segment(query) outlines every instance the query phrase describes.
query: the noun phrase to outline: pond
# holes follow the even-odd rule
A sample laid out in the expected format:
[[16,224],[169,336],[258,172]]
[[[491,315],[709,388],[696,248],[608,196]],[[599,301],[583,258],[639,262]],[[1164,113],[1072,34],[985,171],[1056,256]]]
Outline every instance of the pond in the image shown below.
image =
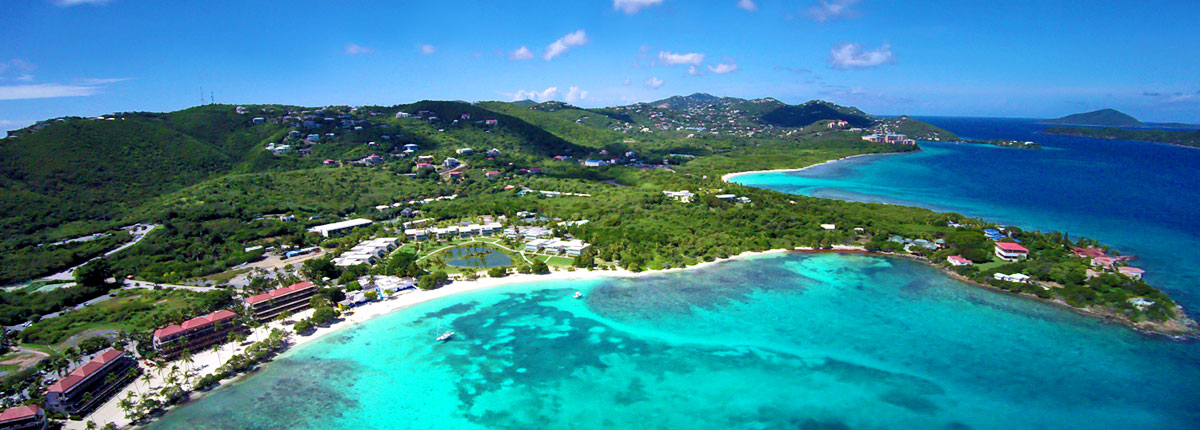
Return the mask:
[[512,259],[507,255],[500,251],[490,248],[482,246],[469,246],[467,247],[455,248],[447,251],[443,254],[444,258],[448,258],[446,265],[454,267],[469,267],[484,268],[508,266],[512,264]]

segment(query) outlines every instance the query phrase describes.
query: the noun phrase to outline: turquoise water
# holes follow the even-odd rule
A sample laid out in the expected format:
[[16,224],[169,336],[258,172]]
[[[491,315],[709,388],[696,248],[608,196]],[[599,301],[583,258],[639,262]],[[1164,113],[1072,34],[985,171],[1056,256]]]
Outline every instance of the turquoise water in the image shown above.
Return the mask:
[[[330,335],[291,352],[253,376],[172,412],[153,425],[153,429],[528,428],[831,428],[1009,429],[1014,428],[1190,428],[1200,419],[1194,404],[1200,393],[1200,365],[1174,343],[1158,341],[1057,308],[960,284],[917,262],[873,256],[821,254],[781,254],[725,263],[704,269],[641,278],[528,284],[470,293],[418,305]],[[455,340],[442,344],[433,342],[439,328],[456,330]],[[576,290],[585,292],[583,300],[570,297]]]
[[471,246],[467,247],[455,248],[445,252],[445,257],[450,258],[445,264],[455,267],[476,267],[480,268],[508,266],[512,264],[512,259],[504,253],[494,249],[483,246]]
[[1105,140],[1036,134],[1047,127],[1027,119],[935,118],[920,118],[968,138],[1034,140],[1046,148],[1042,150],[1020,150],[986,145],[921,142],[922,152],[913,154],[861,157],[790,173],[755,174],[736,177],[736,182],[790,193],[845,200],[904,204],[955,212],[1034,229],[1062,231],[1094,238],[1140,258],[1133,263],[1147,270],[1146,281],[1169,292],[1194,313],[1200,313],[1200,231],[1200,183],[1194,171],[1200,164],[1199,149],[1141,142]]
[[[1060,428],[1189,429],[1200,424],[1200,345],[1147,336],[1048,305],[965,285],[909,260],[859,255],[785,254],[728,262],[701,269],[639,278],[526,284],[469,293],[421,304],[330,335],[291,351],[255,374],[170,413],[150,427],[156,429],[342,429],[543,428],[832,429],[861,428],[968,429]],[[1040,152],[975,145],[924,144],[924,153],[853,160],[795,174],[742,176],[737,181],[796,193],[846,199],[914,204],[1038,228],[1063,230],[1095,237],[1138,255],[1150,282],[1165,288],[1195,314],[1200,307],[1196,292],[1200,201],[1190,169],[1200,164],[1200,151],[1157,145],[1036,136],[1030,121],[934,119],[935,123],[971,138],[1032,138],[1048,148]],[[434,343],[438,330],[458,332],[450,343]]]

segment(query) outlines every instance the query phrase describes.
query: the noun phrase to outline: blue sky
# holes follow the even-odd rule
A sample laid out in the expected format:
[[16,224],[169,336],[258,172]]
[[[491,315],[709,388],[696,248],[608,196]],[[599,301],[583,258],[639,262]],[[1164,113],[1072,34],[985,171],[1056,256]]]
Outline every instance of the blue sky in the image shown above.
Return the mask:
[[201,86],[220,103],[361,104],[398,104],[424,99],[484,100],[557,99],[588,107],[624,104],[698,92],[749,98],[771,96],[793,104],[819,98],[881,114],[1050,117],[1111,106],[1147,121],[1200,122],[1200,41],[1195,25],[1200,1],[1125,2],[1027,1],[737,0],[424,1],[290,1],[7,0],[0,35],[0,131],[61,115],[95,115],[117,111],[169,111],[199,104]]

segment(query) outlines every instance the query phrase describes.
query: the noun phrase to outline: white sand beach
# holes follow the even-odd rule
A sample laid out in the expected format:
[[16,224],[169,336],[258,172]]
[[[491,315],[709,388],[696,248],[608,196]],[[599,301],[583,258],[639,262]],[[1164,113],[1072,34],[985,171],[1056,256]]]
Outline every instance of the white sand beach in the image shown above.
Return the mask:
[[[625,269],[607,270],[557,270],[545,275],[523,274],[510,275],[502,278],[485,278],[469,281],[456,281],[436,290],[419,290],[397,295],[354,308],[351,314],[345,315],[335,323],[322,327],[307,335],[292,334],[291,339],[292,348],[314,341],[339,330],[359,324],[379,316],[420,303],[467,292],[515,284],[561,280],[576,280],[612,277],[639,277],[702,268],[735,259],[788,252],[785,248],[760,252],[747,252],[738,255],[686,267],[654,271],[634,272]],[[64,429],[85,429],[87,421],[94,421],[99,427],[111,422],[124,428],[130,424],[123,411],[118,407],[119,401],[131,391],[136,395],[151,389],[161,388],[165,381],[152,369],[147,369],[143,362],[143,370],[152,376],[148,384],[141,378],[125,387],[83,420],[65,422]],[[292,328],[281,322],[273,322],[255,330],[244,344],[225,344],[219,352],[208,350],[194,354],[192,364],[185,364],[178,360],[171,362],[182,370],[190,370],[194,375],[193,380],[214,372],[218,367],[235,354],[240,353],[253,341],[264,339],[272,329],[282,329],[293,334]],[[298,313],[288,320],[297,321],[311,315],[312,309]],[[220,382],[224,385],[238,378],[234,377]]]
[[763,170],[747,171],[729,173],[721,176],[721,180],[724,182],[729,182],[733,178],[744,175],[765,173],[794,172],[802,171],[807,169],[857,157],[885,155],[887,154],[858,154],[815,164],[800,168]]

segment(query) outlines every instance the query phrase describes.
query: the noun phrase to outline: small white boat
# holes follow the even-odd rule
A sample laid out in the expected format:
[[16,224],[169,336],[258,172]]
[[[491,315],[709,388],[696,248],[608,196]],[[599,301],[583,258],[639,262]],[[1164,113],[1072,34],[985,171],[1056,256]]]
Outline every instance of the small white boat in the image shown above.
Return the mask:
[[453,331],[449,331],[444,333],[443,333],[437,337],[437,341],[442,342],[446,341],[453,337],[456,333]]
[[574,295],[574,298],[578,299],[583,297],[583,296],[582,292],[578,291],[576,291]]

